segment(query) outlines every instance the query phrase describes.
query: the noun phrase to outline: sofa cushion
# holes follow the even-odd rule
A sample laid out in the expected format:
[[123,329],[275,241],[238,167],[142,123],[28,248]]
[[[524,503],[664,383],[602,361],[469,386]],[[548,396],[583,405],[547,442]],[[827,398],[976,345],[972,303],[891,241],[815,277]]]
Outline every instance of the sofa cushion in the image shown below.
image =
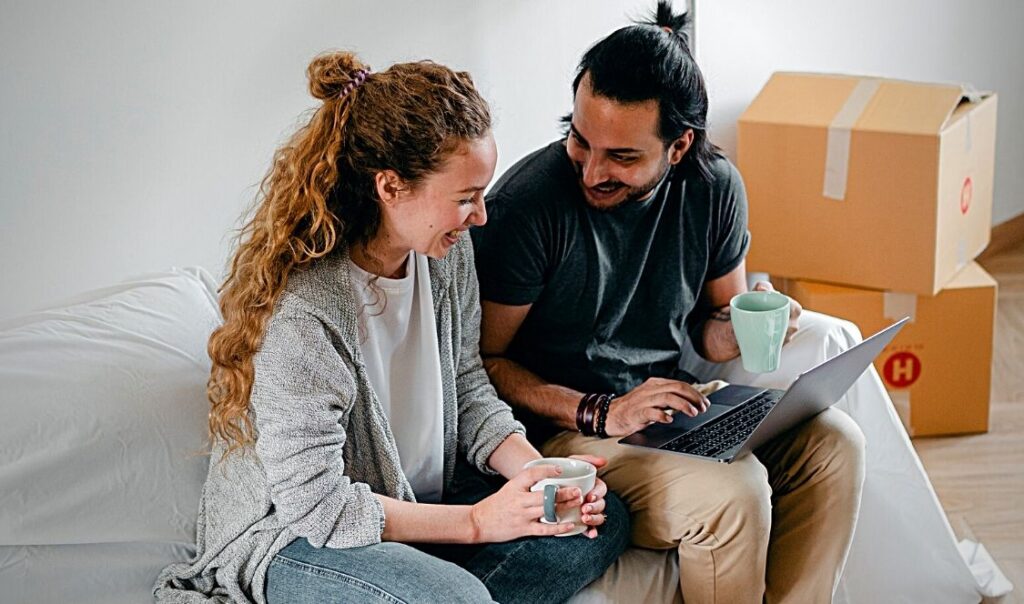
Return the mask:
[[0,323],[0,481],[0,546],[132,542],[175,542],[193,545],[198,502],[207,467],[207,457],[203,456],[208,408],[205,389],[210,364],[206,351],[207,337],[220,321],[213,281],[202,269],[175,269],[86,294],[62,305]]

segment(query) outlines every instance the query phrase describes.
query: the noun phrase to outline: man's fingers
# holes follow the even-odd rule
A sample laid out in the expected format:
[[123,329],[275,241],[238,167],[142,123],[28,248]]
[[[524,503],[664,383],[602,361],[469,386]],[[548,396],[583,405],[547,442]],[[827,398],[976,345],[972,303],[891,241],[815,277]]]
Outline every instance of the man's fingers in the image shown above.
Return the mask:
[[664,393],[650,399],[650,404],[664,410],[667,408],[681,412],[692,417],[705,410],[706,408],[703,397],[697,393],[695,400],[681,397],[673,393]]
[[[653,423],[670,423],[673,421],[671,415],[661,408],[654,407],[650,407],[644,410],[643,417],[646,422]],[[687,415],[692,415],[694,414],[687,413]]]
[[[668,383],[662,384],[658,390],[658,394],[674,396],[688,401],[696,405],[699,410],[705,410],[710,405],[710,401],[702,394],[691,385],[684,382],[676,381],[672,381]],[[669,404],[668,406],[681,410],[673,405]],[[664,400],[672,400],[670,399],[661,399]]]

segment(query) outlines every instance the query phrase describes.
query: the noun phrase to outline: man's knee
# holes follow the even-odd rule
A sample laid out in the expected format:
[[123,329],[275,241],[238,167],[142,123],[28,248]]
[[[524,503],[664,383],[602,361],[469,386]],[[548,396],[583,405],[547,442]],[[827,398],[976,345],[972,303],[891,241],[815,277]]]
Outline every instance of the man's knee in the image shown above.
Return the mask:
[[672,548],[682,543],[712,547],[717,547],[743,539],[766,547],[771,530],[771,491],[765,469],[753,456],[745,456],[728,465],[709,465],[706,473],[700,477],[685,476],[661,486],[661,497],[652,498],[646,509],[634,516],[634,542],[642,546],[656,548]]
[[861,428],[844,412],[835,408],[828,408],[809,422],[808,448],[814,451],[820,451],[822,459],[820,463],[827,463],[829,467],[845,471],[858,486],[863,480],[864,473],[866,440]]

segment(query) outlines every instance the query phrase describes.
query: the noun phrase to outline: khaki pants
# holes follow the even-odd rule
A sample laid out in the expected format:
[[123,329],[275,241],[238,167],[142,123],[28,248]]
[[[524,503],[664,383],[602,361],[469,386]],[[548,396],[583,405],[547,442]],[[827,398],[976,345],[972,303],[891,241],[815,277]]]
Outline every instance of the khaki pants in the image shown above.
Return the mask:
[[[549,440],[541,450],[546,457],[585,453],[605,457],[609,463],[599,472],[604,481],[629,504],[632,513],[634,545],[655,549],[678,549],[681,593],[686,604],[764,602],[830,603],[844,565],[854,532],[864,475],[864,438],[858,426],[842,411],[832,408],[729,465],[618,444],[616,438],[600,439],[566,431]],[[723,385],[717,382],[697,387],[707,393]]]

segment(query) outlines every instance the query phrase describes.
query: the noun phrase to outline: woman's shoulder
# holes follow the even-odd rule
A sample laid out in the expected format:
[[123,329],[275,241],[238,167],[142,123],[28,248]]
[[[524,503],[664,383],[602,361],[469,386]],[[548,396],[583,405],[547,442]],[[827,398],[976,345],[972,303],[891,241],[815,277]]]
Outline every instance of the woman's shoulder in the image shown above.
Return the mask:
[[274,316],[307,317],[316,317],[331,323],[339,323],[344,310],[354,303],[351,293],[347,291],[344,283],[347,279],[344,254],[335,252],[316,260],[305,266],[293,271],[275,305]]

